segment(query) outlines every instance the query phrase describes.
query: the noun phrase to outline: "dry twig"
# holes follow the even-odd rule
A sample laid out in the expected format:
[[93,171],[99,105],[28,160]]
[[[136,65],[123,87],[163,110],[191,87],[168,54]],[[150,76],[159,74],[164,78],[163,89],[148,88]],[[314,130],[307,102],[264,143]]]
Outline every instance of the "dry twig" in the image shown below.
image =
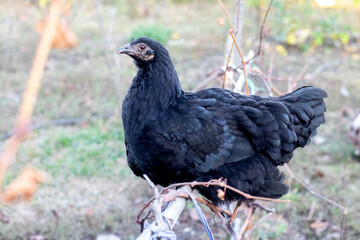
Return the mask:
[[193,91],[197,91],[201,90],[204,87],[210,82],[223,75],[224,73],[224,71],[220,68],[213,70],[212,72],[208,74],[206,79],[205,79],[194,88]]
[[269,212],[265,215],[259,220],[249,229],[245,235],[246,240],[247,239],[250,239],[250,237],[253,231],[261,225],[261,223],[263,223],[267,218],[273,214],[273,212]]
[[262,51],[262,44],[264,33],[264,28],[267,18],[268,15],[272,5],[273,1],[274,0],[271,0],[266,11],[262,24],[260,30],[260,38],[259,43],[258,50],[254,56],[248,60],[247,61],[246,63],[248,63],[252,61],[255,57],[259,56]]
[[[196,201],[201,203],[205,205],[218,216],[218,217],[223,218],[221,214],[220,213],[224,214],[228,216],[231,216],[231,212],[227,210],[221,208],[217,206],[205,199],[201,197],[195,195],[192,197],[194,197]],[[169,192],[165,194],[162,195],[163,200],[164,202],[173,201],[178,197],[186,199],[190,199],[188,195],[184,192],[169,189]]]
[[236,42],[235,35],[234,37],[233,31],[231,28],[229,32],[238,51],[242,61],[243,70],[244,74],[245,87],[246,95],[247,95],[251,94],[249,93],[249,89],[246,76],[245,63],[243,56],[239,47],[237,43]]
[[254,206],[252,206],[248,208],[248,211],[247,216],[243,225],[240,231],[238,238],[238,240],[241,240],[248,226],[251,222],[251,220],[254,208],[252,207]]
[[233,42],[230,49],[229,54],[225,68],[223,75],[223,81],[222,88],[225,88],[226,84],[226,74],[229,68],[229,65],[231,58],[234,45],[234,42]]
[[296,176],[294,174],[287,164],[284,165],[284,166],[286,170],[287,170],[290,175],[290,177],[304,187],[309,193],[322,200],[327,202],[332,205],[337,207],[344,211],[344,213],[348,214],[348,209],[341,205],[337,203],[332,200],[325,197],[311,189],[311,188]]
[[340,204],[318,193],[313,190],[306,184],[296,176],[294,174],[287,164],[284,165],[284,166],[290,175],[291,179],[295,180],[298,183],[306,189],[309,193],[322,200],[342,210],[343,210],[343,215],[341,220],[340,233],[340,239],[344,239],[345,225],[345,219],[348,213],[348,209],[343,206]]
[[269,198],[253,196],[244,192],[241,191],[231,186],[224,183],[223,180],[211,180],[213,181],[205,182],[199,182],[193,181],[195,182],[186,182],[173,184],[163,189],[161,192],[162,193],[169,189],[172,189],[178,187],[185,186],[189,186],[193,187],[198,186],[206,186],[204,187],[213,186],[217,186],[221,187],[226,188],[237,193],[241,195],[247,199],[259,200],[273,202],[277,202],[288,203],[292,201],[288,200],[274,199]]
[[290,78],[289,77],[288,84],[288,88],[287,92],[289,93],[295,90],[296,87],[298,83],[301,79],[305,73],[308,68],[309,64],[307,62],[301,70],[297,77],[293,80]]
[[226,8],[223,4],[221,0],[217,0],[218,5],[219,4],[227,18],[229,24],[231,29],[233,29],[233,26],[230,15]]
[[148,177],[145,173],[143,176],[150,186],[154,191],[155,198],[152,207],[153,205],[153,211],[156,219],[157,225],[158,227],[162,228],[166,228],[166,227],[161,214],[162,199],[160,196],[158,188],[155,185]]
[[[237,193],[243,196],[247,199],[275,202],[289,203],[291,201],[289,200],[273,199],[269,198],[252,196],[252,195],[243,192],[233,187],[228,185],[222,180],[212,180],[208,182],[186,182],[173,184],[163,189],[160,193],[161,195],[165,196],[164,202],[171,201],[177,197],[184,198],[188,199],[188,197],[181,193],[175,193],[177,194],[171,193],[170,195],[166,195],[170,189],[173,189],[177,187],[190,186],[190,187],[201,186],[206,186],[204,187],[213,186],[217,186],[228,189]],[[200,197],[196,196],[196,200],[201,203],[209,207],[217,216],[221,215],[220,213],[226,214],[229,218],[232,214],[228,211],[220,208],[208,201]],[[137,219],[137,223],[142,226],[144,222],[148,217],[140,218],[143,213],[150,205],[155,199],[154,197],[148,201],[138,214]]]

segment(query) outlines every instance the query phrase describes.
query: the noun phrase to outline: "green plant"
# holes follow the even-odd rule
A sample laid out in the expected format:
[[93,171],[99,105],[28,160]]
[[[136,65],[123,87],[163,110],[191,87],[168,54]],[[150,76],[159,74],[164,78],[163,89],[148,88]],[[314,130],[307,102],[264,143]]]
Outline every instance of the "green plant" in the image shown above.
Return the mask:
[[[271,36],[278,42],[297,47],[302,50],[306,50],[313,46],[322,46],[326,45],[331,46],[339,46],[348,45],[351,39],[356,37],[359,32],[354,23],[346,20],[342,11],[338,9],[324,9],[314,6],[311,0],[293,1],[295,2],[281,1],[277,1],[273,3],[272,12],[272,19],[269,20],[269,25],[272,31]],[[262,0],[256,0],[251,6],[260,7],[263,12],[265,7]],[[355,10],[353,11],[348,10],[348,14],[356,14]]]
[[160,42],[164,44],[166,44],[170,38],[173,31],[168,28],[161,26],[156,25],[144,26],[140,25],[142,26],[140,26],[133,30],[130,36],[130,40],[141,37],[148,37]]

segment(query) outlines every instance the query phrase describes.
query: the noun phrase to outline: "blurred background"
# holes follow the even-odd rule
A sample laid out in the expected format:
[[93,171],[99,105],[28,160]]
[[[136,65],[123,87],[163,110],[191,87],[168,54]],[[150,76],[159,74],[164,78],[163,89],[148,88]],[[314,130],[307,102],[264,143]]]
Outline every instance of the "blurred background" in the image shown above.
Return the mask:
[[[79,1],[66,1],[50,55],[47,60],[40,91],[31,122],[34,131],[23,142],[13,162],[5,174],[4,189],[28,163],[47,177],[36,181],[42,183],[29,202],[8,202],[0,204],[0,239],[95,239],[105,233],[111,233],[122,239],[135,239],[139,232],[136,216],[152,193],[145,181],[135,177],[127,166],[120,112],[121,102],[136,72],[131,58],[117,55],[116,50],[132,39],[141,36],[152,37],[166,45],[178,72],[183,89],[187,91],[209,86],[222,87],[222,76],[206,81],[210,75],[225,65],[228,54],[228,32],[230,27],[226,16],[216,0],[134,0],[83,0]],[[360,119],[356,120],[360,107],[360,0],[275,0],[271,8],[264,28],[263,53],[251,63],[251,67],[267,77],[276,93],[285,93],[289,90],[306,85],[319,86],[328,92],[326,122],[319,130],[311,145],[296,151],[290,166],[295,174],[319,193],[347,207],[349,211],[346,221],[345,239],[360,239],[360,159],[355,153],[359,141]],[[51,0],[18,1],[2,0],[0,4],[0,151],[4,150],[6,141],[12,133],[18,110],[40,36],[45,27]],[[276,209],[276,213],[261,223],[252,233],[251,239],[339,239],[342,210],[328,204],[313,196],[302,186],[288,179],[292,190],[283,199],[291,199],[291,203],[269,203],[265,205]],[[260,29],[269,1],[263,0],[250,0],[245,3],[242,36],[242,52],[246,56],[258,50]],[[179,239],[208,239],[190,202],[175,228]],[[212,213],[204,208],[216,239],[229,239],[228,233],[219,219],[214,218]],[[251,94],[263,94],[267,90],[260,79],[249,76]],[[234,0],[222,0],[233,20],[236,7]],[[260,212],[253,217],[254,223],[263,216]],[[244,209],[239,216],[244,219]]]

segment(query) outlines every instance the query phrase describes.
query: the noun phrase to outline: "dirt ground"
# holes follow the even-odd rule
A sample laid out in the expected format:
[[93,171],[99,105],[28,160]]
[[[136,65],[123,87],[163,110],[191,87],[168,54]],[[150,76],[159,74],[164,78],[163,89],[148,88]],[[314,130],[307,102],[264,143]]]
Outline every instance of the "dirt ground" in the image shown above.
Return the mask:
[[[114,2],[108,1],[73,1],[72,11],[67,19],[79,39],[79,46],[67,51],[53,50],[48,60],[32,122],[39,127],[26,139],[6,175],[5,185],[12,181],[26,164],[30,164],[48,173],[52,177],[38,189],[31,203],[0,204],[0,239],[95,239],[100,233],[112,233],[124,240],[136,239],[140,229],[136,222],[136,215],[153,194],[146,182],[134,176],[127,165],[124,149],[124,139],[119,112],[119,106],[136,71],[130,58],[116,56],[116,49],[127,42],[132,31],[142,25],[155,25],[172,29],[172,36],[167,46],[177,69],[184,90],[192,90],[212,71],[223,65],[228,26],[219,26],[216,20],[224,15],[215,1],[139,1],[133,4],[126,0]],[[287,81],[273,80],[274,85],[281,91],[286,91],[289,78],[295,79],[306,65],[308,65],[297,86],[312,85],[321,87],[328,92],[326,122],[319,130],[311,145],[297,151],[289,166],[297,176],[319,193],[345,206],[349,213],[346,218],[345,239],[360,239],[360,190],[360,160],[352,154],[354,150],[348,136],[350,124],[360,106],[360,58],[358,52],[350,52],[343,47],[325,46],[316,48],[313,53],[285,45],[287,51],[285,55],[276,48],[280,43],[269,37],[265,38],[263,70],[268,71],[272,60],[272,76],[283,78]],[[13,126],[39,37],[33,25],[46,14],[46,8],[21,1],[1,1],[0,6],[0,106],[3,114],[0,120],[0,138],[4,138]],[[299,184],[287,178],[291,191],[282,199],[290,199],[292,203],[263,203],[267,207],[276,209],[276,213],[262,220],[253,232],[250,239],[339,239],[342,211],[313,196]],[[208,239],[191,202],[186,208],[174,230],[179,239]],[[243,52],[257,49],[259,29],[256,8],[247,5],[244,27]],[[203,207],[215,239],[230,239],[230,235],[219,218]],[[266,213],[258,210],[253,217],[254,226]],[[247,209],[243,208],[238,215],[238,225],[243,223]],[[61,118],[74,122],[70,125],[58,125],[53,122]],[[207,86],[220,86],[221,80],[210,82]],[[232,1],[224,1],[228,8],[232,8]],[[4,149],[5,141],[1,139],[0,150]],[[260,66],[260,57],[254,63]]]

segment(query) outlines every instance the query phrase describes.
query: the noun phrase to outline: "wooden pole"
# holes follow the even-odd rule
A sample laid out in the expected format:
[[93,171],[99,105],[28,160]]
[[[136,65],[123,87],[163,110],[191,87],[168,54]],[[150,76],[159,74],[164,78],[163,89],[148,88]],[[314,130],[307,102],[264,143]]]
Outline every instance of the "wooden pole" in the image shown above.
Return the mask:
[[5,172],[20,146],[22,138],[28,134],[30,119],[34,108],[38,93],[40,87],[45,65],[50,51],[52,42],[55,34],[57,24],[59,20],[64,0],[53,0],[50,9],[49,18],[46,26],[43,32],[39,43],[37,49],[27,83],[27,85],[23,95],[22,102],[18,114],[15,126],[15,133],[8,141],[5,149],[0,158],[0,189],[1,189],[3,182]]

